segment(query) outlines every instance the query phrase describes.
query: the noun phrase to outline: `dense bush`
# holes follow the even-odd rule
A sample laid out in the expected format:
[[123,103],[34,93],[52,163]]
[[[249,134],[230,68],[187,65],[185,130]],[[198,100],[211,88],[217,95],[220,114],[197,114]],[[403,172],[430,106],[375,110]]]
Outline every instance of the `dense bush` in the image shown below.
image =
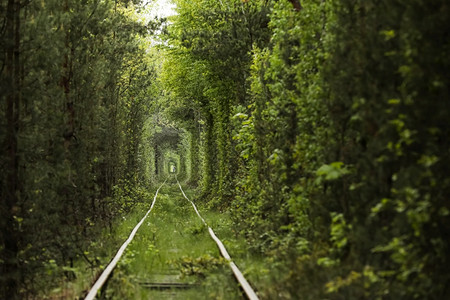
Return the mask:
[[[205,83],[196,96],[206,127],[204,187],[214,203],[231,210],[237,226],[247,238],[251,249],[273,256],[280,270],[289,269],[287,277],[280,276],[280,289],[310,299],[325,297],[338,299],[361,298],[423,298],[440,299],[448,297],[446,268],[448,264],[449,206],[447,196],[450,182],[448,172],[449,102],[449,5],[442,1],[358,1],[354,0],[312,1],[230,1],[221,2],[197,1],[193,5],[178,0],[179,14],[173,26],[179,30],[172,37],[176,49],[191,61],[201,64],[202,68],[190,68],[190,74],[201,74]],[[267,287],[266,295],[280,295],[277,287]]]
[[134,202],[140,191],[135,185],[148,182],[145,172],[140,168],[143,121],[148,109],[147,89],[152,78],[145,59],[146,53],[138,36],[148,31],[133,18],[134,11],[115,1],[27,1],[11,0],[0,3],[0,16],[2,31],[0,67],[1,71],[0,90],[0,167],[2,171],[0,178],[0,299],[31,298],[39,292],[74,276],[72,270],[75,261],[84,259],[95,268],[95,258],[85,254],[90,246],[118,212],[129,207],[129,196]]

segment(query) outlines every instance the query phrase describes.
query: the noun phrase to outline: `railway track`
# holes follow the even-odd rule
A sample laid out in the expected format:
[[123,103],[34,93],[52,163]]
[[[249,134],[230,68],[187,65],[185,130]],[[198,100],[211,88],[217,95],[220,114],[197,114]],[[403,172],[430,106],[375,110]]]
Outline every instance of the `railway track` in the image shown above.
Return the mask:
[[[200,285],[198,282],[186,280],[180,281],[178,276],[171,269],[164,272],[155,270],[148,270],[148,276],[134,280],[142,287],[148,289],[160,291],[158,296],[152,298],[163,299],[181,299],[176,295],[181,295],[185,290],[194,289]],[[229,266],[236,281],[235,285],[235,289],[241,288],[243,297],[254,300],[258,299],[258,297],[253,289],[242,273],[232,259],[224,245],[201,215],[194,202],[187,197],[180,183],[175,177],[179,190],[186,202],[190,204],[201,225],[206,229],[211,239],[216,245],[225,262]],[[126,252],[127,248],[135,238],[136,234],[147,218],[151,220],[156,217],[155,213],[148,218],[158,200],[158,194],[161,188],[166,184],[167,179],[157,190],[154,197],[151,205],[148,211],[131,232],[128,238],[119,249],[114,257],[93,285],[84,300],[95,299],[100,296],[102,289],[106,288],[108,281],[112,276],[113,271],[118,265]],[[179,250],[176,247],[172,249],[161,249],[158,251],[171,252],[176,252]],[[183,239],[182,233],[180,236],[176,236],[175,239]],[[162,202],[171,200],[163,198]],[[158,213],[164,215],[164,210]],[[180,215],[181,209],[176,214]],[[179,202],[178,205],[183,204],[187,204]],[[187,208],[183,206],[183,211]],[[153,230],[158,230],[158,227]]]

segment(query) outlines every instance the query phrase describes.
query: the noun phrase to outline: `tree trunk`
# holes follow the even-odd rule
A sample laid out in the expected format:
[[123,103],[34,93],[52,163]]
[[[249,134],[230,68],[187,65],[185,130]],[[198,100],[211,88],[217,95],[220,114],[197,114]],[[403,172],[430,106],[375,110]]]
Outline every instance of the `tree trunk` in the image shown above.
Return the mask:
[[212,114],[209,112],[207,112],[205,117],[206,121],[205,144],[205,158],[204,167],[203,174],[204,172],[203,183],[203,191],[202,191],[205,196],[213,192],[211,187],[214,185],[216,177],[217,169],[215,165],[215,155],[216,151],[214,129],[214,120]]
[[[200,138],[199,133],[196,126],[191,130],[190,141],[190,156],[191,176],[190,181],[193,185],[197,186],[199,177],[199,168],[200,164],[199,157],[199,140]],[[197,122],[197,117],[195,120],[196,124]]]
[[[72,51],[70,43],[69,28],[64,28],[66,32],[65,50],[67,51],[64,57],[62,78],[61,79],[61,87],[63,88],[65,97],[65,108],[67,116],[67,123],[66,128],[63,135],[64,139],[64,147],[68,153],[71,141],[74,136],[74,128],[75,112],[74,105],[73,101],[70,96],[70,85],[72,74],[72,64],[70,55]],[[69,8],[68,0],[66,0],[64,6],[64,11],[67,12]]]
[[6,152],[4,156],[7,161],[6,176],[6,186],[2,187],[3,224],[2,229],[3,239],[3,255],[4,263],[2,273],[5,277],[5,288],[3,292],[4,299],[17,299],[19,282],[20,277],[17,257],[19,251],[18,247],[19,235],[16,229],[15,222],[15,218],[20,211],[19,204],[19,177],[18,146],[17,133],[19,129],[20,79],[20,0],[8,0],[7,5],[7,13],[5,33],[6,40],[5,63],[5,80],[9,89],[6,95],[6,133],[4,145]]
[[154,164],[155,170],[155,175],[159,175],[159,151],[158,146],[156,143],[154,146],[154,160],[155,166]]

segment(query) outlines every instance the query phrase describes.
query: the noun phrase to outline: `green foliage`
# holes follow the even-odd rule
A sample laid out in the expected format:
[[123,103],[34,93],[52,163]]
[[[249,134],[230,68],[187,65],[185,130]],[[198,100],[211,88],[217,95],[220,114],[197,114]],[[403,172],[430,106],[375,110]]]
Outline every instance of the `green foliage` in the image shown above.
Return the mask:
[[[230,129],[232,125],[233,106],[245,102],[246,96],[246,82],[251,62],[250,52],[253,46],[260,44],[268,39],[267,16],[268,7],[262,3],[252,2],[228,1],[222,4],[212,1],[176,1],[178,14],[173,20],[174,24],[169,27],[168,42],[173,46],[168,49],[168,63],[163,70],[163,79],[171,93],[170,97],[177,100],[181,107],[174,104],[178,112],[183,111],[182,115],[177,112],[177,119],[187,121],[192,135],[197,141],[204,139],[205,143],[203,159],[203,172],[202,189],[205,196],[215,199],[214,203],[220,206],[228,206],[234,190],[234,177],[240,163],[233,158],[237,155]],[[206,126],[203,136],[198,135],[199,123]]]
[[350,173],[350,172],[347,167],[343,167],[343,163],[341,162],[334,162],[328,165],[323,165],[316,171],[316,175],[318,176],[319,183],[322,178],[327,181],[330,181],[338,179],[345,175]]
[[[340,128],[341,140],[335,145],[340,151],[340,160],[355,167],[353,178],[341,179],[342,185],[333,187],[333,193],[342,194],[348,201],[340,208],[355,231],[350,247],[352,255],[359,258],[350,260],[347,264],[355,267],[363,261],[369,266],[378,280],[366,285],[376,293],[384,288],[392,298],[419,298],[423,297],[440,298],[446,293],[444,288],[445,277],[439,268],[429,272],[427,266],[444,264],[448,259],[440,250],[436,251],[431,241],[441,245],[446,232],[440,224],[443,216],[438,216],[442,206],[440,196],[446,189],[447,175],[433,167],[438,162],[443,163],[446,159],[441,150],[446,143],[437,142],[435,138],[447,130],[436,132],[431,128],[442,128],[445,113],[429,118],[430,111],[447,111],[445,100],[448,88],[434,86],[432,82],[446,76],[441,67],[450,63],[439,53],[447,46],[436,40],[443,41],[441,29],[449,15],[443,3],[426,4],[415,1],[406,3],[402,1],[381,5],[354,3],[350,1],[335,2],[332,7],[336,21],[333,38],[327,45],[331,53],[325,74],[330,90],[330,114],[334,128]],[[349,287],[358,286],[362,282],[352,282]],[[350,27],[359,29],[350,31]],[[437,181],[444,183],[438,186]]]
[[[134,8],[121,5],[115,1],[67,1],[8,1],[20,5],[11,16],[15,18],[13,24],[9,18],[10,12],[5,10],[7,4],[1,3],[1,20],[8,20],[8,35],[0,47],[2,54],[1,64],[9,67],[1,72],[0,137],[2,145],[0,164],[7,172],[0,178],[1,204],[0,240],[1,258],[1,297],[7,299],[29,297],[56,284],[74,279],[71,267],[77,259],[85,259],[92,267],[96,260],[85,253],[90,244],[121,210],[129,209],[133,202],[138,202],[143,190],[133,186],[148,175],[139,166],[146,163],[146,158],[142,156],[142,133],[143,123],[150,106],[147,90],[154,73],[146,56],[144,40],[139,35],[147,31],[134,17]],[[12,57],[8,55],[13,44],[15,53]],[[13,80],[15,85],[5,84]],[[130,1],[121,1],[128,6]],[[15,119],[7,119],[9,114]]]
[[344,299],[356,298],[399,299],[425,298],[438,299],[448,297],[446,266],[448,262],[448,188],[448,134],[449,88],[447,80],[450,61],[448,57],[450,9],[444,1],[357,1],[351,0],[301,1],[301,10],[292,9],[294,1],[177,1],[179,14],[169,28],[169,60],[181,62],[181,69],[168,68],[177,74],[163,79],[172,90],[174,99],[183,99],[176,110],[193,109],[197,114],[195,118],[190,117],[190,127],[204,126],[203,137],[204,193],[213,205],[228,209],[239,232],[244,235],[253,251],[270,255],[275,269],[290,274],[274,279],[284,292],[269,288],[262,293],[268,297],[294,297],[300,293],[311,299],[323,298]]

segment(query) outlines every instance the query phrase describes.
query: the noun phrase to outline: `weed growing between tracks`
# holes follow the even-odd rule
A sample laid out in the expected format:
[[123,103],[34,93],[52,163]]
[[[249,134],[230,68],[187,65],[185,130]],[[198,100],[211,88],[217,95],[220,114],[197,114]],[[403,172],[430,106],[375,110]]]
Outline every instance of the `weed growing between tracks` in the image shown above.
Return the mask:
[[[167,184],[160,190],[155,206],[141,227],[111,276],[102,293],[103,299],[243,299],[242,295],[227,263],[220,255],[216,245],[211,239],[206,228],[195,213],[190,203],[184,199],[178,187],[174,184]],[[109,262],[135,226],[142,218],[150,207],[155,191],[149,191],[145,202],[137,203],[130,213],[117,218],[110,231],[106,229],[86,254],[95,260],[95,268],[91,267],[82,259],[77,260],[73,269],[77,279],[66,284],[41,299],[74,299],[78,295],[82,297],[91,286],[95,277]],[[247,247],[243,239],[237,239],[228,214],[210,211],[200,203],[196,203],[201,214],[223,242],[234,261],[254,287],[258,290],[258,285],[269,282],[268,269],[262,265],[263,260],[251,255],[246,251]],[[153,290],[145,287],[149,282],[173,282],[195,284],[193,288],[164,291]],[[195,202],[194,190],[185,189],[187,196]]]
[[[189,203],[184,198],[176,185],[166,185],[160,191],[154,208],[138,232],[134,240],[129,246],[110,279],[104,292],[105,299],[242,299],[241,293],[225,260],[221,258],[218,250],[201,221],[197,216]],[[163,283],[186,284],[186,289],[159,290],[148,287],[157,285]],[[129,217],[136,220],[135,225],[144,214],[140,212],[138,217]]]

